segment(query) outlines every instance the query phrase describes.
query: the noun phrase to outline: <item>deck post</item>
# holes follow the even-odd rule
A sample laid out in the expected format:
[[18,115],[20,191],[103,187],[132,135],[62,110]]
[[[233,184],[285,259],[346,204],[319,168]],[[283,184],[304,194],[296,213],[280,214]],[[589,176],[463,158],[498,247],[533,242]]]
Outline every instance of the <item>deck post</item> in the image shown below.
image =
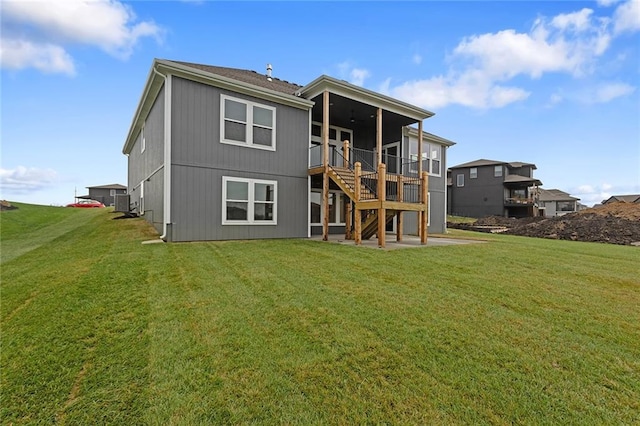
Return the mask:
[[360,201],[361,191],[361,162],[356,162],[354,166],[354,180],[355,202],[354,223],[355,221],[355,244],[360,246],[361,242],[362,223],[361,218],[361,211],[358,207],[358,202]]
[[422,211],[422,215],[420,223],[420,241],[423,245],[427,243],[427,235],[428,209],[428,173],[423,171],[421,182],[421,199],[424,205],[424,210]]
[[386,165],[383,163],[378,163],[378,186],[377,190],[378,194],[378,198],[380,202],[380,207],[378,210],[378,228],[377,232],[378,236],[378,246],[384,248],[386,241],[386,208],[384,207],[386,199]]
[[[421,182],[422,178],[423,166],[423,161],[422,157],[423,153],[423,124],[422,120],[418,122],[418,178]],[[421,233],[422,225],[421,227],[423,212],[419,210],[418,214],[417,231],[418,235],[422,238]],[[420,192],[420,202],[423,202],[422,196],[422,192]]]
[[[351,222],[352,216],[352,203],[350,199],[349,202],[344,206],[345,210],[345,239],[348,240],[352,239],[352,226]],[[349,168],[350,153],[349,152],[349,141],[345,139],[343,142],[343,165],[345,168]]]
[[382,108],[377,108],[376,129],[376,149],[377,163],[378,165],[382,163]]
[[329,169],[329,93],[326,89],[323,93],[323,122],[322,131],[323,153],[323,185],[322,198],[324,215],[323,220],[323,241],[327,241],[329,232],[329,175],[328,177]]
[[[403,235],[403,212],[401,211],[397,211],[396,230],[396,241],[401,243]],[[397,202],[403,202],[403,196],[404,188],[403,179],[403,175],[399,174],[397,178]]]

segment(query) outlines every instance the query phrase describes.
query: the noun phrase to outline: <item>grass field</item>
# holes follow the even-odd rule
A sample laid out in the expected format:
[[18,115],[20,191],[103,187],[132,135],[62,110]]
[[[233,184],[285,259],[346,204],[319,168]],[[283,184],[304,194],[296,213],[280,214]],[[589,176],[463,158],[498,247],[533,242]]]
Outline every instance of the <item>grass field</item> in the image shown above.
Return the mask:
[[18,204],[19,210],[1,212],[1,384],[0,417],[1,424],[444,424],[640,424],[640,248],[455,231],[459,235],[486,238],[489,243],[386,251],[303,240],[161,244],[140,244],[157,236],[141,219],[111,220],[117,215],[105,209],[89,211]]

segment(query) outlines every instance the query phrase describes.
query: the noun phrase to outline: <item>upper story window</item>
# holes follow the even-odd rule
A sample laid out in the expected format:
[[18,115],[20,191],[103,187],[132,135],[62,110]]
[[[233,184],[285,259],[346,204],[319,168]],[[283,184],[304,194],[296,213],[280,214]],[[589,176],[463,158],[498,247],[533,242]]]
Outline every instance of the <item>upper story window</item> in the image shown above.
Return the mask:
[[[423,141],[422,157],[423,165],[423,171],[425,171],[432,175],[440,176],[441,172],[441,152],[442,148],[441,145],[425,142]],[[417,139],[411,138],[409,140],[409,157],[412,162],[411,169],[412,172],[417,172],[418,150],[418,143]]]
[[243,224],[256,224],[277,225],[277,181],[271,181],[231,177],[223,176],[222,215],[222,225]]
[[[336,145],[341,147],[344,140],[348,140],[351,144],[353,141],[353,131],[350,129],[329,125],[329,141],[330,145]],[[311,141],[313,145],[317,145],[322,144],[322,123],[317,122],[313,121],[311,129]]]
[[276,108],[240,99],[230,97],[225,95],[221,95],[221,129],[220,142],[235,145],[247,146],[260,149],[276,151],[276,130],[275,126]]
[[144,133],[144,123],[141,129],[141,151],[139,152],[143,153],[145,151],[146,147],[146,141]]
[[470,179],[476,179],[477,177],[477,168],[475,167],[471,168],[470,169]]
[[502,177],[503,175],[503,169],[502,165],[496,165],[494,168],[494,177]]
[[456,178],[456,183],[457,187],[463,187],[464,185],[464,175],[462,174],[458,174]]

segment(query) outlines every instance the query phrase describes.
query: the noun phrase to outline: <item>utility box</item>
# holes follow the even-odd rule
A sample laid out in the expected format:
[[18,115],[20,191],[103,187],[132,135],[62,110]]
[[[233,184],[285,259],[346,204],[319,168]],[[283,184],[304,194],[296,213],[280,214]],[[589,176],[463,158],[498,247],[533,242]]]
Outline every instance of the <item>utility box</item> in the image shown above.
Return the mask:
[[129,194],[116,194],[115,197],[115,212],[129,213],[130,211],[129,199],[130,200]]

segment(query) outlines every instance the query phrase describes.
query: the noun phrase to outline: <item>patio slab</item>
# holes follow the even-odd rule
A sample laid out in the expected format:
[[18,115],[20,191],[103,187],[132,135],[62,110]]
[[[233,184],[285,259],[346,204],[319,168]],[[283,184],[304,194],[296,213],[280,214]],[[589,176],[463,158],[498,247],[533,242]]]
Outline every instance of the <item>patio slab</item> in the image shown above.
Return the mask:
[[[459,239],[451,238],[438,235],[428,235],[426,246],[421,244],[419,237],[412,235],[403,235],[403,242],[396,242],[396,235],[389,232],[386,236],[386,248],[378,247],[378,242],[376,237],[372,237],[371,239],[362,241],[361,247],[373,248],[383,250],[391,250],[411,248],[460,245],[483,243],[487,241]],[[328,243],[356,246],[355,240],[345,240],[343,234],[333,234],[329,236]],[[310,238],[316,241],[322,242],[322,235],[315,235]]]

